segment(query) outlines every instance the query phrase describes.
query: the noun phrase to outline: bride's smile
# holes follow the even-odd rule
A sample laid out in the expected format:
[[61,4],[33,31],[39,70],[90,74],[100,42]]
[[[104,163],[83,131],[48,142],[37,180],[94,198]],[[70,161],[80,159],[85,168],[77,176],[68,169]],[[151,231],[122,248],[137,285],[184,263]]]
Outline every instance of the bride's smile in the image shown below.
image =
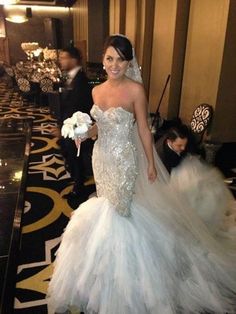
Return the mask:
[[108,47],[104,56],[103,63],[109,79],[122,79],[126,73],[129,62],[122,58],[122,55],[119,55],[117,51],[112,47]]

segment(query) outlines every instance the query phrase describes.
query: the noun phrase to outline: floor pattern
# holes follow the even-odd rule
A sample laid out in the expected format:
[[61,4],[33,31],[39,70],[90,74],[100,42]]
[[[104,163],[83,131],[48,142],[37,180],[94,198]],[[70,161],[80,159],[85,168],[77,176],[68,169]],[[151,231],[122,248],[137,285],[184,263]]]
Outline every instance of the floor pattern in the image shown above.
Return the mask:
[[57,125],[55,119],[51,116],[47,107],[38,108],[34,106],[27,101],[21,99],[18,93],[12,89],[6,89],[5,83],[0,83],[0,121],[6,117],[10,118],[29,117],[33,119],[31,150],[29,161],[27,183],[23,221],[21,245],[21,251],[19,259],[15,300],[15,308],[14,313],[19,314],[41,314],[48,313],[45,296],[52,271],[52,263],[54,259],[54,254],[59,245],[61,235],[67,223],[72,210],[66,201],[61,197],[70,191],[72,182],[68,173],[65,169],[64,164],[57,141],[50,133],[50,129]]
[[64,166],[64,162],[58,144],[57,139],[52,136],[50,132],[52,128],[56,126],[56,120],[50,115],[48,107],[38,108],[26,101],[22,100],[18,93],[12,89],[7,89],[5,84],[0,82],[0,120],[7,118],[31,117],[33,121],[31,147],[31,151],[29,159],[27,182],[22,228],[21,251],[20,251],[14,310],[14,314],[49,314],[45,297],[47,290],[49,280],[52,273],[52,263],[54,259],[54,255],[60,243],[61,237],[63,230],[67,224],[72,210],[65,199],[61,197],[70,191],[72,183],[69,175]]

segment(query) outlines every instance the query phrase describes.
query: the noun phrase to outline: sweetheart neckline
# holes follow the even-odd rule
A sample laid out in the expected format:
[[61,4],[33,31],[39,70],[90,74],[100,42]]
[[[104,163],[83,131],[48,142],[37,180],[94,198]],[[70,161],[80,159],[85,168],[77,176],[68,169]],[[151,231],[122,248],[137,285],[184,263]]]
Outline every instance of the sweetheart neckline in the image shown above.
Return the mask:
[[109,111],[112,110],[117,109],[121,109],[126,112],[132,115],[134,115],[134,113],[125,109],[121,106],[113,107],[115,106],[111,107],[110,107],[105,110],[102,109],[99,105],[95,104],[93,105],[95,106],[101,111],[104,113]]

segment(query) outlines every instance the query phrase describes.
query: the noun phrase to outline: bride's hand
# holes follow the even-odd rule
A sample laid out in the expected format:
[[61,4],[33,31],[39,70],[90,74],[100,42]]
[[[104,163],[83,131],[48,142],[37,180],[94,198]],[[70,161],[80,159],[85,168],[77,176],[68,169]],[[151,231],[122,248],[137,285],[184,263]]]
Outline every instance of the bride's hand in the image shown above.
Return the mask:
[[147,171],[148,176],[148,180],[152,183],[156,180],[157,176],[157,172],[155,166],[153,165],[149,165]]
[[80,137],[77,138],[74,140],[77,148],[79,148],[80,144],[86,140],[88,138],[78,138]]
[[82,141],[81,138],[76,138],[75,141],[76,147],[79,148]]

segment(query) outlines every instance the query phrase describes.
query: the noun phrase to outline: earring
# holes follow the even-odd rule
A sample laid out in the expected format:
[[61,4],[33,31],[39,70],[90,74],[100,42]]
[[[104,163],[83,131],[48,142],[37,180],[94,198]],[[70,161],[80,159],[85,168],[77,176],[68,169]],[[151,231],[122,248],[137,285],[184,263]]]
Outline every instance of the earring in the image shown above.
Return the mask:
[[105,65],[103,63],[103,70],[105,70]]

